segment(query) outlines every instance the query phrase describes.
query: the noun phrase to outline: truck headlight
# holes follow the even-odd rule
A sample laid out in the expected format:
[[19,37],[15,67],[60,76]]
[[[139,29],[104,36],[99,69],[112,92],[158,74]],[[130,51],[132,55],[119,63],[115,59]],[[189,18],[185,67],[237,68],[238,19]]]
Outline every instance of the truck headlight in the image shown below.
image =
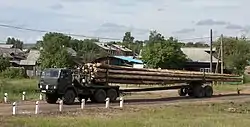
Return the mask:
[[53,88],[56,89],[58,87],[54,86]]
[[42,86],[42,85],[40,85],[39,87],[41,90]]

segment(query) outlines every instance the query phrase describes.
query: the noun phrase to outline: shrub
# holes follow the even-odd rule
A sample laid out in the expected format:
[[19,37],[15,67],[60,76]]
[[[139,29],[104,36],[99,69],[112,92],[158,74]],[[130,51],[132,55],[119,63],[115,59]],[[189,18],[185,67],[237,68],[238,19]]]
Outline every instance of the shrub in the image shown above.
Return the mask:
[[250,75],[246,75],[245,73],[243,81],[245,83],[250,83]]
[[0,56],[0,72],[5,71],[3,70],[8,69],[6,68],[10,66],[9,59],[5,58],[2,56]]
[[6,70],[2,71],[1,76],[1,77],[6,78],[25,78],[26,77],[25,70],[22,68],[7,68]]

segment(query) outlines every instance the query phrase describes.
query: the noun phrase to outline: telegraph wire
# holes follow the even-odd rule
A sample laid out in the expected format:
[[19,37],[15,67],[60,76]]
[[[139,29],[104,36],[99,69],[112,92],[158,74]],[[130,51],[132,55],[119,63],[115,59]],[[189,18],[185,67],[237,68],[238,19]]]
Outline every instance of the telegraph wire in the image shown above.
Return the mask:
[[[53,31],[51,31],[45,30],[35,29],[23,27],[16,26],[12,25],[4,24],[0,24],[0,27],[10,28],[14,29],[23,30],[36,32],[43,33],[48,33]],[[95,39],[113,40],[121,41],[123,39],[117,38],[103,37],[91,36],[76,34],[65,33],[61,32],[57,32],[58,33],[62,33],[62,34],[71,36],[80,37]],[[199,37],[193,38],[179,39],[177,38],[178,41],[187,41],[203,39],[208,39],[211,37],[209,36],[205,37]],[[215,37],[221,37],[219,36],[212,36]],[[3,41],[1,40],[0,40],[1,43]],[[54,31],[55,32],[57,31]]]
[[[53,32],[51,31],[36,29],[21,27],[10,25],[4,24],[0,24],[0,27],[12,28],[15,29],[24,30],[36,32],[44,33]],[[82,37],[95,39],[99,39],[114,40],[122,40],[117,38],[102,37],[87,36],[85,35],[74,34],[66,33],[58,32],[56,33],[60,33],[71,36]]]

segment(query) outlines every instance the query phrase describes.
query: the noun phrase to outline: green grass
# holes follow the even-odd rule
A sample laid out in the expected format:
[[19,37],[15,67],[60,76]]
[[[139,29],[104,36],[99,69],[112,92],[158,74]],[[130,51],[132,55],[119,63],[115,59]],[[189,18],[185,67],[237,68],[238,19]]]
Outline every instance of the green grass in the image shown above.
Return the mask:
[[246,89],[249,85],[250,87],[250,85],[246,84],[240,85],[236,85],[224,84],[220,84],[218,85],[213,85],[214,90],[217,91],[222,92],[237,91],[237,87],[239,90],[243,90]]
[[222,104],[204,104],[202,105],[194,104],[174,106],[164,106],[146,107],[140,108],[141,106],[132,107],[128,107],[123,110],[118,109],[110,110],[105,109],[87,110],[58,115],[51,115],[29,116],[9,117],[1,118],[1,122],[3,126],[10,127],[59,127],[78,127],[82,126],[93,127],[202,127],[237,127],[235,126],[244,127],[248,127],[250,123],[249,116],[250,118],[250,110],[249,103],[234,104],[232,103],[226,103]]
[[[26,93],[26,97],[28,100],[37,99],[38,99],[39,95],[35,90],[38,89],[37,86],[37,80],[35,79],[0,79],[0,87],[1,85],[0,94],[0,98],[3,98],[4,94],[4,93],[8,93],[8,100],[11,101],[21,100],[22,96],[22,92],[25,91]],[[0,99],[0,102],[4,100],[2,99]]]

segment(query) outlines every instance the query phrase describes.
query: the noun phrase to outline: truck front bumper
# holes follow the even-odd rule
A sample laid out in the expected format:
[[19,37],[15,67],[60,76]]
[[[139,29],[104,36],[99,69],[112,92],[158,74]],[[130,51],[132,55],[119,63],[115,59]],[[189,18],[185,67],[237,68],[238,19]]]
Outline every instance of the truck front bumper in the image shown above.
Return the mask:
[[57,88],[55,85],[42,85],[40,84],[39,86],[41,94],[42,93],[55,93]]
[[55,93],[57,91],[55,90],[42,90],[41,88],[40,92],[43,93]]

